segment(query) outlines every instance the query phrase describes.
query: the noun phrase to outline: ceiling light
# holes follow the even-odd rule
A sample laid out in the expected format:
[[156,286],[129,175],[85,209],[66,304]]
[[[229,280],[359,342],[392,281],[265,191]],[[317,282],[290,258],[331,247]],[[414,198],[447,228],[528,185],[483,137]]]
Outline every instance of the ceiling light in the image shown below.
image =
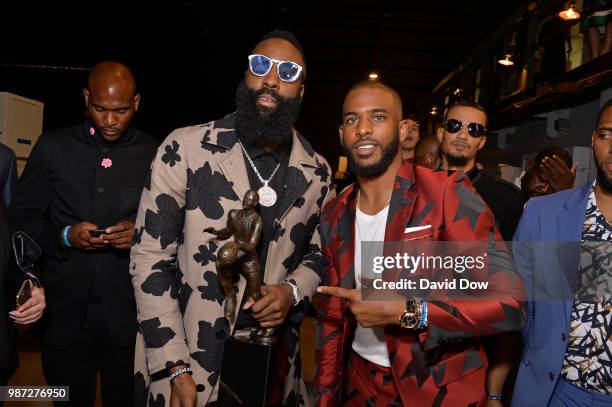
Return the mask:
[[497,61],[500,64],[506,66],[510,66],[514,65],[514,62],[512,60],[512,55],[510,54],[506,54],[504,58]]
[[438,113],[438,108],[435,106],[434,105],[431,109],[431,111],[429,113],[432,115],[437,115]]
[[378,74],[374,71],[370,73],[368,77],[370,80],[374,80],[378,79]]
[[558,13],[558,16],[563,20],[569,21],[570,20],[576,20],[580,18],[580,14],[576,9],[575,2],[571,0],[569,7],[565,10],[562,11]]

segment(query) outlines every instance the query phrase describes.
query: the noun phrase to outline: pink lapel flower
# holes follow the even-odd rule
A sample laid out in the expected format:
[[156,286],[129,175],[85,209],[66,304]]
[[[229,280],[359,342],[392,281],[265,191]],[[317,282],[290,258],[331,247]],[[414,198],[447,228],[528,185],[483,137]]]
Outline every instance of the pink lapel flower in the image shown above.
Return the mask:
[[95,133],[95,129],[92,127],[90,127],[89,132],[90,130],[90,134],[92,137]]
[[109,158],[104,158],[103,160],[102,158],[101,166],[104,168],[110,168],[112,165],[112,160]]

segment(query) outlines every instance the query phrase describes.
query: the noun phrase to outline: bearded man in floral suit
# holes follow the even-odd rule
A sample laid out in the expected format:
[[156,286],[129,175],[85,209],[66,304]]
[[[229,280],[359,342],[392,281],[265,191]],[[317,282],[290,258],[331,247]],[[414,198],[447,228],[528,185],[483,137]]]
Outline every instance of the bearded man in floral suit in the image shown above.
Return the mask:
[[[272,31],[257,44],[249,56],[245,76],[236,93],[236,112],[216,121],[176,130],[163,143],[152,166],[150,183],[144,189],[136,222],[137,234],[131,254],[131,271],[137,304],[140,332],[137,339],[136,368],[137,398],[152,405],[202,406],[217,399],[224,342],[236,330],[251,326],[274,327],[279,340],[270,379],[268,403],[295,406],[308,404],[302,376],[299,349],[299,329],[312,295],[319,282],[322,265],[318,227],[321,208],[333,195],[329,165],[294,128],[303,92],[306,68],[301,48],[293,35],[287,32]],[[258,211],[264,223],[257,252],[263,276],[263,298],[256,301],[244,297],[245,281],[242,277],[236,285],[238,306],[234,318],[224,318],[224,294],[219,284],[215,267],[216,254],[223,241],[204,230],[208,228],[220,229],[225,227],[230,209],[242,209],[242,198],[249,189],[256,189],[260,196]]]

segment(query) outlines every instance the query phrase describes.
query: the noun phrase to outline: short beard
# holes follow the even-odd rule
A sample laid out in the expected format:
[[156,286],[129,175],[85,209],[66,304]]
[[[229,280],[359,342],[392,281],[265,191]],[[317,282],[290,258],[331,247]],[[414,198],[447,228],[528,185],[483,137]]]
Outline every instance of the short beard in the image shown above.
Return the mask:
[[462,157],[447,155],[446,158],[449,167],[464,167],[468,164],[468,160],[469,161],[467,157]]
[[597,163],[597,182],[600,187],[607,193],[608,193],[612,194],[612,180],[609,179],[605,174],[601,167],[600,163]]
[[[238,86],[236,93],[235,102],[237,112],[235,125],[238,136],[244,142],[251,145],[268,146],[290,146],[293,133],[293,128],[299,114],[301,99],[299,94],[293,98],[285,98],[270,90],[264,88],[257,90],[250,89],[243,79]],[[276,98],[278,102],[274,109],[257,106],[257,98],[264,93]]]
[[342,146],[344,153],[348,158],[349,170],[357,175],[368,178],[376,177],[384,173],[389,167],[397,155],[399,148],[399,130],[394,136],[390,144],[383,148],[382,158],[376,163],[366,166],[360,166],[353,157],[352,153],[343,143]]

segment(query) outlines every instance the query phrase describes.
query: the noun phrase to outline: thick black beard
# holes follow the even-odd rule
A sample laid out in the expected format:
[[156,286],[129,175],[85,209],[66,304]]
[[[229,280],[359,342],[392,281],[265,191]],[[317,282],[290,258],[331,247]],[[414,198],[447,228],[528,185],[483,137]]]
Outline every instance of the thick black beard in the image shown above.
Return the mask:
[[601,167],[600,163],[597,163],[597,182],[600,187],[607,193],[612,193],[612,180],[606,177],[605,173],[604,172]]
[[448,155],[446,156],[447,162],[449,167],[464,167],[466,166],[468,162],[468,158],[466,157],[460,157]]
[[[237,112],[235,125],[237,133],[241,140],[247,144],[263,146],[289,146],[292,140],[293,128],[299,114],[301,99],[299,94],[294,98],[285,98],[268,89],[253,90],[246,85],[243,79],[238,86],[236,93],[235,102]],[[278,102],[276,108],[272,109],[257,106],[257,98],[264,93],[268,94],[276,98]]]
[[383,153],[381,159],[376,163],[366,166],[361,166],[357,163],[349,149],[342,142],[342,146],[344,153],[348,158],[349,170],[355,174],[364,177],[369,178],[378,176],[384,173],[389,167],[397,155],[399,148],[399,130],[394,136],[391,142],[387,146],[383,147]]

